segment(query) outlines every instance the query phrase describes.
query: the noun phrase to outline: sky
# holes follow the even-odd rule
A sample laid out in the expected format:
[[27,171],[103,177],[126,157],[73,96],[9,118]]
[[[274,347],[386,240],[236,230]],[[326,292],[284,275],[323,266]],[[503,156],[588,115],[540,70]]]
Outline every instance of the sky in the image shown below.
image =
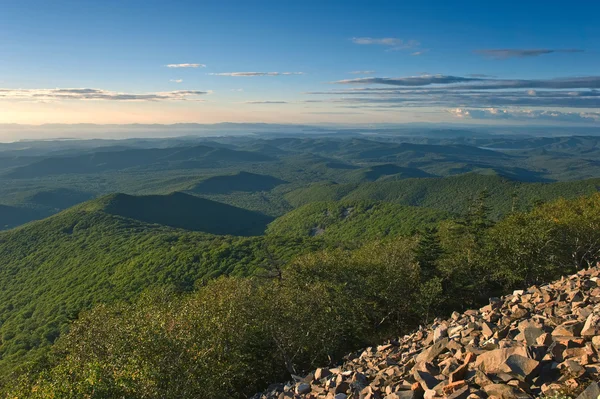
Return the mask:
[[101,0],[0,0],[0,124],[92,123],[105,124],[146,123],[190,123],[246,122],[331,124],[374,123],[574,124],[600,125],[600,7],[600,1],[465,1],[245,0]]

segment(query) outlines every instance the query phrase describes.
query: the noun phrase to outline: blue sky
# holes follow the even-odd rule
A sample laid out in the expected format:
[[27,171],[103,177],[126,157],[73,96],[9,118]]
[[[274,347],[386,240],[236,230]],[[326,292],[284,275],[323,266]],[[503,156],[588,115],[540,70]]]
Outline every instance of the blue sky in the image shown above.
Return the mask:
[[82,1],[0,0],[0,123],[81,123],[269,122],[286,123],[467,122],[476,123],[600,123],[600,70],[600,24],[596,23],[600,6],[591,1],[450,2],[446,1],[255,1],[224,0],[184,1],[126,0]]

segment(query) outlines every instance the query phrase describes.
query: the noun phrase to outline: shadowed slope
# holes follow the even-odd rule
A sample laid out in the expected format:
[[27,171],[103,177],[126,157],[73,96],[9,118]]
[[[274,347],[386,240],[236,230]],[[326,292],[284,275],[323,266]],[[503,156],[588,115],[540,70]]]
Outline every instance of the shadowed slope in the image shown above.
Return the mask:
[[126,217],[148,223],[159,224],[167,226],[222,235],[259,235],[263,233],[267,225],[272,219],[265,215],[209,200],[181,193],[175,193],[168,195],[133,196],[122,194],[114,194],[101,199],[93,205],[98,209],[110,214]]

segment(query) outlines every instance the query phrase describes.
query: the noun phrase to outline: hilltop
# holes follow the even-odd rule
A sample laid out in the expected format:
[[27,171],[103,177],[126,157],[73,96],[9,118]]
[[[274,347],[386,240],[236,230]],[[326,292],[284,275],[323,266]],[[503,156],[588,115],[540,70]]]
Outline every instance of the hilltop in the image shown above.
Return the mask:
[[167,195],[134,196],[123,194],[116,194],[110,195],[84,205],[84,209],[100,211],[113,215],[120,216],[140,221],[145,223],[156,224],[189,230],[221,235],[237,235],[242,236],[261,235],[272,218],[265,215],[202,198],[182,193],[174,193]]

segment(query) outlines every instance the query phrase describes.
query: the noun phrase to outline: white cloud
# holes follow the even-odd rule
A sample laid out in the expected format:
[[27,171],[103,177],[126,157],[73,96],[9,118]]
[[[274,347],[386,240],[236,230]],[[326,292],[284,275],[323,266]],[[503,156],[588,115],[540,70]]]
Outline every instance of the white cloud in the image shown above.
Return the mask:
[[242,88],[238,88],[240,89],[232,89],[229,91],[236,92],[242,92],[245,90]]
[[205,64],[191,63],[183,63],[179,64],[167,64],[166,67],[171,68],[205,68],[206,66]]
[[377,71],[371,70],[365,70],[363,71],[353,71],[349,72],[350,74],[361,75],[366,75],[373,74]]
[[388,47],[388,51],[402,50],[407,49],[415,48],[420,46],[420,42],[416,40],[405,40],[397,38],[389,37],[382,38],[364,37],[354,37],[350,40],[354,43],[360,45],[377,45],[384,46]]
[[304,75],[304,72],[228,72],[224,73],[210,73],[210,75],[217,76],[242,77],[268,76],[277,76],[300,75]]
[[183,81],[183,79],[171,79],[170,82],[177,83],[182,83]]
[[351,39],[353,43],[363,45],[370,45],[374,44],[379,45],[395,46],[399,45],[403,43],[402,39],[387,37],[389,38],[383,38],[361,37],[355,37]]
[[483,49],[479,50],[475,50],[474,53],[490,58],[497,59],[518,58],[531,57],[535,57],[547,54],[556,53],[579,53],[584,52],[584,50],[578,49]]
[[565,112],[549,110],[513,109],[503,109],[495,108],[475,109],[455,108],[447,110],[447,112],[458,118],[467,119],[485,119],[492,120],[505,119],[520,121],[529,121],[533,120],[542,121],[567,122],[577,122],[596,123],[600,122],[600,112]]
[[45,89],[4,89],[0,88],[0,100],[21,101],[49,101],[72,100],[124,101],[201,101],[198,97],[212,93],[209,91],[183,90],[164,92],[140,93],[134,93],[118,92],[106,90],[89,88],[67,88]]
[[288,104],[288,102],[284,101],[246,101],[245,104]]

